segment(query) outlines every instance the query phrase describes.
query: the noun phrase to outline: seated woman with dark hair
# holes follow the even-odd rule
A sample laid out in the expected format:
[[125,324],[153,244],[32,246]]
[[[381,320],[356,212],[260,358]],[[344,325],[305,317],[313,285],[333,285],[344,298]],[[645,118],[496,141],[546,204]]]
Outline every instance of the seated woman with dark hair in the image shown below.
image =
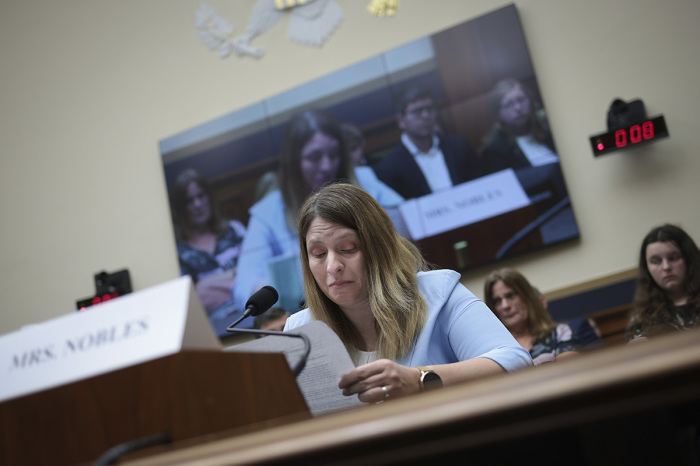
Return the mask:
[[693,239],[682,229],[674,225],[666,224],[653,229],[647,234],[642,243],[639,256],[639,273],[633,310],[630,315],[626,336],[627,341],[635,341],[663,333],[696,327],[700,319],[700,253]]
[[243,224],[236,220],[224,220],[212,198],[208,182],[202,174],[193,169],[185,169],[176,178],[170,190],[170,202],[176,238],[181,275],[190,275],[195,283],[198,295],[207,312],[215,318],[223,317],[233,309],[232,288],[236,278],[236,268],[245,231]]
[[446,385],[526,367],[532,364],[531,358],[485,305],[460,283],[461,274],[450,270],[431,270],[415,246],[397,233],[389,217],[376,200],[362,189],[348,184],[333,184],[325,187],[308,197],[300,210],[298,228],[307,308],[291,316],[284,329],[290,330],[316,319],[324,322],[341,338],[357,367],[343,376],[338,385],[345,395],[358,395],[361,401],[372,402],[419,392],[434,386]]
[[568,358],[579,354],[580,345],[571,328],[568,324],[555,323],[544,306],[536,290],[523,275],[514,269],[504,268],[493,272],[487,277],[484,287],[484,298],[487,305],[493,311],[522,347],[529,351],[535,365]]

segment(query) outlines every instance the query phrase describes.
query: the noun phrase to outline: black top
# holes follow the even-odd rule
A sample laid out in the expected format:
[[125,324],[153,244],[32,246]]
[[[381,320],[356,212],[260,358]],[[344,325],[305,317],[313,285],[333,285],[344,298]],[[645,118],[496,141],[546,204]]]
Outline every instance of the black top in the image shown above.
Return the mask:
[[[686,304],[680,306],[676,306],[671,317],[671,321],[667,323],[667,329],[669,330],[673,329],[678,330],[690,329],[696,327],[698,323],[698,313],[694,311]],[[627,326],[625,334],[626,341],[630,341],[639,338],[648,336],[647,335],[640,324],[636,324]]]

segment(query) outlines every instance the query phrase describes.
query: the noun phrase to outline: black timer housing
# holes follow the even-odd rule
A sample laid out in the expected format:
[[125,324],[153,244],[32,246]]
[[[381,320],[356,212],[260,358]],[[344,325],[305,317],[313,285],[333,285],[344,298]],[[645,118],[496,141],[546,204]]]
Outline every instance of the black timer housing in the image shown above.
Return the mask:
[[607,132],[589,137],[594,156],[600,156],[615,151],[630,148],[670,136],[663,115],[647,118],[644,103],[639,99],[627,103],[620,99],[615,99],[612,103],[608,112],[607,124],[608,128]]

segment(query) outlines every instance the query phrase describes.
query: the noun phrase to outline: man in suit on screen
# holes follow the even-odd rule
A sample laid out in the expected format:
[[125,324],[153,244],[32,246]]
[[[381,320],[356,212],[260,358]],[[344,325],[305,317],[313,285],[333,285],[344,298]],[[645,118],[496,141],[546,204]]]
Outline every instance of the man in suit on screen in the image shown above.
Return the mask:
[[397,100],[397,123],[402,132],[400,142],[373,167],[379,179],[396,191],[407,200],[443,190],[478,177],[481,173],[475,152],[467,140],[459,136],[440,134],[436,131],[437,125],[437,111],[435,97],[428,87],[415,85],[406,89]]

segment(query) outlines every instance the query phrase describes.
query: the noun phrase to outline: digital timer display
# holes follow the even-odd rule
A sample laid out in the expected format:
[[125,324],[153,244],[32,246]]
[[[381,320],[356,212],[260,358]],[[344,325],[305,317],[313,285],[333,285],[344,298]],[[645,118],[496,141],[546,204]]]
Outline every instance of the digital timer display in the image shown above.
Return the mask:
[[668,131],[663,114],[630,126],[590,137],[591,146],[595,157],[618,150],[626,149],[667,137],[669,136]]
[[76,302],[78,312],[79,311],[85,311],[89,307],[97,305],[118,297],[121,295],[117,292],[113,292],[111,293],[106,293],[101,296],[97,295],[91,298],[87,298]]
[[94,275],[96,292],[94,296],[76,301],[76,309],[79,311],[84,311],[90,307],[95,306],[129,293],[132,291],[130,276],[127,268],[113,273],[107,273],[105,270]]

